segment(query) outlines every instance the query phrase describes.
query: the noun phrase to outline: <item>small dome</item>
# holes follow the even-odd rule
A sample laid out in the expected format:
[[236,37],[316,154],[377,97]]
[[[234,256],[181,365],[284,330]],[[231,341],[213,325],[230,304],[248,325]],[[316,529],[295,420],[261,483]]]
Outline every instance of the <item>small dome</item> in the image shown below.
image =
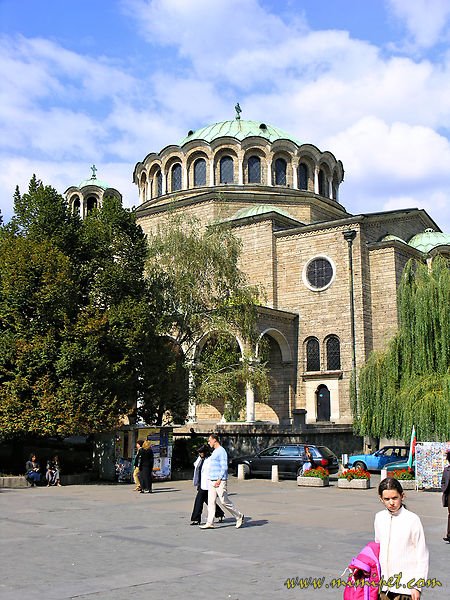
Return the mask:
[[264,204],[241,208],[229,220],[233,220],[265,214],[273,212],[277,213],[281,215],[295,220],[289,213],[280,208],[278,208],[272,205]]
[[81,189],[88,186],[96,186],[101,188],[105,190],[109,188],[111,186],[105,182],[100,180],[95,177],[91,177],[90,179],[84,180],[80,183],[78,187]]
[[383,241],[399,241],[403,243],[407,243],[403,239],[393,234],[387,234],[380,240]]
[[213,124],[195,131],[189,131],[186,137],[180,141],[179,145],[181,146],[190,141],[195,140],[202,140],[210,142],[221,137],[228,136],[233,137],[241,141],[246,138],[256,136],[266,138],[270,143],[280,139],[286,139],[300,145],[299,141],[284,131],[280,129],[259,121],[252,121],[248,120],[234,119],[235,120],[224,121]]
[[441,246],[450,246],[450,234],[446,234],[442,232],[437,232],[432,229],[426,229],[425,231],[415,235],[409,240],[408,244],[411,246],[424,253],[427,253],[434,248]]

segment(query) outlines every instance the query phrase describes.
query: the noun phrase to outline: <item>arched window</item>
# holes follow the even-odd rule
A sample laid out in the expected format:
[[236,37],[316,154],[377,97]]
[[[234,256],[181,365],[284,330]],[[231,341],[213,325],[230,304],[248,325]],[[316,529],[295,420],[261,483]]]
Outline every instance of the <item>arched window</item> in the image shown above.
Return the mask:
[[162,191],[162,184],[163,180],[162,179],[162,175],[161,171],[158,171],[156,177],[156,194],[157,196],[161,196],[163,192]]
[[223,156],[220,161],[220,183],[234,183],[234,166],[233,159],[229,156]]
[[302,163],[300,163],[298,169],[298,185],[299,189],[303,190],[307,190],[308,188],[308,168],[306,164]]
[[81,205],[79,196],[77,195],[75,195],[72,200],[72,208],[73,214],[79,214],[80,212]]
[[306,345],[306,371],[320,371],[320,354],[319,341],[315,338],[308,338]]
[[87,198],[86,205],[87,212],[91,212],[93,210],[97,208],[97,198],[93,196],[91,196]]
[[328,196],[328,194],[326,188],[326,179],[324,171],[320,169],[318,174],[319,194],[319,195],[324,196]]
[[287,181],[286,174],[287,168],[287,164],[285,160],[281,158],[277,158],[275,162],[275,185],[286,185]]
[[326,344],[327,370],[340,370],[341,366],[340,359],[340,342],[337,336],[331,336],[327,339]]
[[194,164],[194,186],[202,186],[206,185],[206,163],[205,159],[197,159]]
[[248,183],[261,183],[261,162],[259,156],[251,156],[248,161]]
[[181,164],[177,163],[172,167],[171,174],[171,191],[176,191],[181,190],[182,186],[182,169]]

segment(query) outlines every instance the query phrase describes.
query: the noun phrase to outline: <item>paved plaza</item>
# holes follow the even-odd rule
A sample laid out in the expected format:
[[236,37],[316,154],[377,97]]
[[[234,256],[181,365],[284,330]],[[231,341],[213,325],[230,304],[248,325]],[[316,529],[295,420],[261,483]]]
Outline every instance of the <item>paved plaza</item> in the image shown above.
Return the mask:
[[[234,519],[228,518],[213,531],[190,526],[190,516],[195,493],[191,481],[156,483],[153,495],[134,493],[132,485],[96,485],[0,490],[0,537],[1,559],[0,599],[5,600],[63,600],[75,598],[80,600],[209,599],[227,600],[299,598],[306,600],[321,598],[343,598],[343,589],[332,589],[330,582],[341,575],[349,561],[373,536],[373,516],[381,507],[375,490],[339,490],[335,479],[330,488],[299,488],[294,481],[272,482],[268,480],[239,481],[233,477],[229,485],[233,501],[247,516],[245,526],[237,531]],[[424,600],[450,598],[450,545],[442,541],[447,514],[441,506],[440,494],[428,492],[407,492],[408,508],[421,515],[430,552],[430,576],[441,581],[443,587],[423,592]],[[297,584],[296,577],[309,583],[309,578],[324,579],[320,589],[302,588]],[[296,582],[289,590],[285,583],[288,579]],[[377,484],[380,477],[375,476],[372,483]]]

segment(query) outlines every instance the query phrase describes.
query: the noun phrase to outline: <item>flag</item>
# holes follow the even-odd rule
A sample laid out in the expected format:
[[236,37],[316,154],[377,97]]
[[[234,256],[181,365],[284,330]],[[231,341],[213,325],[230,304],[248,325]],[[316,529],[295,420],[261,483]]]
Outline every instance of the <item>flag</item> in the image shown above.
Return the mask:
[[414,425],[413,424],[410,442],[410,447],[408,461],[408,470],[412,470],[413,465],[413,461],[415,454],[416,442],[417,444],[416,434]]

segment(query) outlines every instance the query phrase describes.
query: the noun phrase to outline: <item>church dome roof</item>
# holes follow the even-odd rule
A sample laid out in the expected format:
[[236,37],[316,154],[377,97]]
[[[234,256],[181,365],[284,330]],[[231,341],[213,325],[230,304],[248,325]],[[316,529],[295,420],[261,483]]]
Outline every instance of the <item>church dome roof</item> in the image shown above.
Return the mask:
[[237,119],[218,122],[208,126],[193,131],[189,131],[186,137],[181,140],[179,144],[181,146],[190,141],[195,140],[202,140],[209,142],[221,137],[228,136],[233,137],[241,141],[246,138],[256,136],[266,138],[270,143],[280,139],[289,140],[299,145],[299,141],[284,131],[269,124],[258,121]]
[[408,244],[411,246],[424,253],[426,253],[435,248],[439,246],[450,246],[450,235],[442,232],[437,232],[432,229],[426,229],[425,231],[415,235],[409,240]]
[[96,186],[101,188],[105,190],[109,188],[111,186],[105,182],[96,178],[97,177],[91,177],[90,179],[84,180],[80,183],[78,187],[81,189],[88,186]]
[[293,219],[293,217],[286,211],[280,208],[267,204],[256,205],[242,208],[233,215],[230,220],[232,220],[255,216],[269,213],[274,212],[286,217]]

